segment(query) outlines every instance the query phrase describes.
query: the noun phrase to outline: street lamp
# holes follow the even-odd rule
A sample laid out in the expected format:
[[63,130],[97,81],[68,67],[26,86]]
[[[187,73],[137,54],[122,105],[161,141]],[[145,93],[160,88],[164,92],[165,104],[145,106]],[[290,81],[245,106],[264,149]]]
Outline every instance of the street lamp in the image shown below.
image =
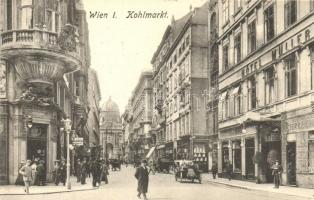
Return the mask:
[[67,189],[71,190],[70,175],[70,142],[69,142],[71,130],[72,122],[68,117],[67,119],[63,120],[62,120],[64,124],[65,129],[67,136],[67,170],[66,181]]

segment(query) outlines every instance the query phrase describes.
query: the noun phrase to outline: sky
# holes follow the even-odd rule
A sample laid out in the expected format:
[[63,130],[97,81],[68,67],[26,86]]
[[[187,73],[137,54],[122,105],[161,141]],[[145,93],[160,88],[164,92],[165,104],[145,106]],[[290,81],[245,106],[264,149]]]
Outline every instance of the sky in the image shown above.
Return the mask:
[[[201,6],[207,0],[113,0],[83,0],[89,28],[89,36],[91,52],[91,67],[97,71],[99,80],[102,99],[100,105],[102,105],[108,100],[109,96],[118,104],[121,113],[124,111],[133,90],[137,84],[141,72],[152,68],[150,61],[160,42],[166,28],[171,22],[172,15],[176,19],[178,19],[190,11],[190,5],[192,8]],[[167,18],[157,19],[135,19],[127,18],[128,11],[167,12]],[[91,18],[89,14],[97,11],[108,14],[108,18]],[[115,14],[115,17],[111,17]]]

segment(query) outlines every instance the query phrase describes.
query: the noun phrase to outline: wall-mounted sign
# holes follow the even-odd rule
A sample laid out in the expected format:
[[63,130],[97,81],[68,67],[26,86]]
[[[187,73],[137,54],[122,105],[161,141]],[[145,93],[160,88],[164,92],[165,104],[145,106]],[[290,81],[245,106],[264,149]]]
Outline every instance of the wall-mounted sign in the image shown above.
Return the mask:
[[72,142],[73,145],[78,146],[82,146],[83,144],[83,138],[81,137],[78,137],[74,138],[74,140]]

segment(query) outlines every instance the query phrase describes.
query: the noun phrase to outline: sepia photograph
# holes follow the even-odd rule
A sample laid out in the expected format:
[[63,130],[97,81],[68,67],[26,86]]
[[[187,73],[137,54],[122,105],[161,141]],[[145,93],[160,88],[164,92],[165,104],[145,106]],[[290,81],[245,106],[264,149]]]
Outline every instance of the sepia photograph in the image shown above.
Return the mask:
[[0,0],[0,200],[102,200],[275,200],[314,200],[314,0],[78,0]]

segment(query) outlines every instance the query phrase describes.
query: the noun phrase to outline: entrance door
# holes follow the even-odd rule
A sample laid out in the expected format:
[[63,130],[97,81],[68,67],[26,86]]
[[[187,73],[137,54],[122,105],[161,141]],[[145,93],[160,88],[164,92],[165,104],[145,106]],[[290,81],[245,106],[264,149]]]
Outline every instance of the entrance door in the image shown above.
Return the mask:
[[288,142],[287,145],[287,174],[288,184],[291,185],[296,185],[296,143],[294,142]]
[[27,159],[29,159],[33,161],[37,160],[41,160],[44,161],[45,168],[46,170],[47,156],[47,125],[41,124],[33,124],[33,127],[30,129],[29,130],[27,138]]
[[246,172],[246,178],[249,179],[254,179],[255,173],[255,166],[253,160],[254,155],[255,151],[255,147],[254,138],[250,138],[252,139],[246,139],[245,142],[245,160],[246,168],[245,166]]

